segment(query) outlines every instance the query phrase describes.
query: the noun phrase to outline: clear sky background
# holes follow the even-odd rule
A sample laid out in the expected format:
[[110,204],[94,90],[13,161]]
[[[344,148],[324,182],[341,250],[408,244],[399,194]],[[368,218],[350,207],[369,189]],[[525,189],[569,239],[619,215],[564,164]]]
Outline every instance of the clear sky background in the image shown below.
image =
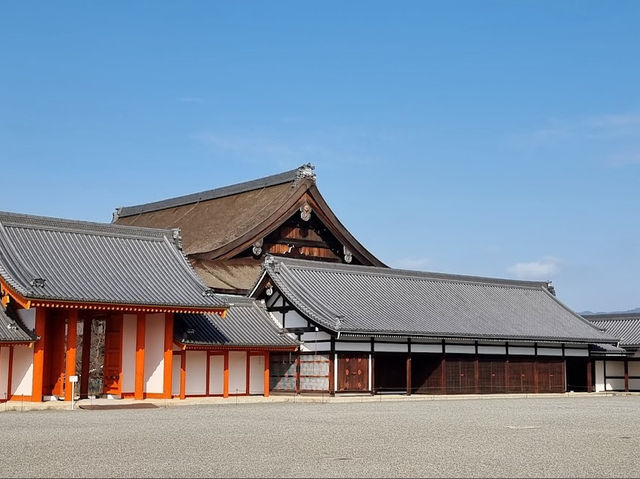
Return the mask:
[[390,266],[475,275],[553,280],[560,299],[576,310],[608,311],[640,308],[640,2],[539,1],[399,2],[50,2],[4,1],[0,6],[0,157],[2,169],[1,210],[110,222],[114,208],[204,190],[283,171],[311,161],[316,167],[320,190],[343,223],[369,249]]

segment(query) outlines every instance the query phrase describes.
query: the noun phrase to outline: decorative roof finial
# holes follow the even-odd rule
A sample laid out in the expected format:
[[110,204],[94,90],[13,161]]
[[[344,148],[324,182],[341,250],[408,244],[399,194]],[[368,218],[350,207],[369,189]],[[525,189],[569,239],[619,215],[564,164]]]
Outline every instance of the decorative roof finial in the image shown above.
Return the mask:
[[181,231],[180,228],[173,228],[172,231],[172,237],[175,244],[178,248],[181,252],[183,248]]
[[315,182],[316,176],[314,172],[315,166],[310,163],[308,163],[299,167],[297,171],[296,180],[297,181],[309,178],[310,179]]

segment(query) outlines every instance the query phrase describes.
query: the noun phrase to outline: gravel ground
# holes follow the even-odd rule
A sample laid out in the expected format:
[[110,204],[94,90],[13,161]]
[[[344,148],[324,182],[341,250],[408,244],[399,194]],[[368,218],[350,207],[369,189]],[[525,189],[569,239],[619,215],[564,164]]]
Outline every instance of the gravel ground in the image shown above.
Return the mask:
[[372,403],[321,403],[229,404],[137,410],[4,412],[0,414],[1,476],[186,477],[218,476],[357,477],[432,476],[467,477],[605,477],[638,476],[640,472],[640,396],[630,397],[553,398],[378,402]]

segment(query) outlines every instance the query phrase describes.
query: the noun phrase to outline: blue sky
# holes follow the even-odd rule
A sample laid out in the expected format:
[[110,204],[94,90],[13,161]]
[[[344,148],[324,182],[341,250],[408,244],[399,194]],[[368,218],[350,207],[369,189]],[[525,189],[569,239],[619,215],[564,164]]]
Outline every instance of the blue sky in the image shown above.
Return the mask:
[[3,169],[2,210],[109,222],[114,208],[194,192],[283,171],[307,162],[315,164],[320,190],[342,221],[373,253],[392,266],[476,275],[553,280],[561,300],[577,310],[610,311],[640,307],[640,61],[640,2],[554,2],[210,2],[19,2],[3,2],[0,25],[0,158]]

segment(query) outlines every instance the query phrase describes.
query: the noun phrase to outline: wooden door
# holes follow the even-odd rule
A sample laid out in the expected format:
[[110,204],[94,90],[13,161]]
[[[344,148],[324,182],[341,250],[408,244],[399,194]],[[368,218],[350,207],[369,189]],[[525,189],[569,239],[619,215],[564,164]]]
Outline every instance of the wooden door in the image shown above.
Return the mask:
[[349,392],[369,391],[368,376],[368,354],[354,353],[341,353],[338,357],[338,391]]
[[105,331],[103,378],[103,394],[121,395],[121,379],[122,373],[122,329],[123,319],[121,315],[111,317],[106,320]]

